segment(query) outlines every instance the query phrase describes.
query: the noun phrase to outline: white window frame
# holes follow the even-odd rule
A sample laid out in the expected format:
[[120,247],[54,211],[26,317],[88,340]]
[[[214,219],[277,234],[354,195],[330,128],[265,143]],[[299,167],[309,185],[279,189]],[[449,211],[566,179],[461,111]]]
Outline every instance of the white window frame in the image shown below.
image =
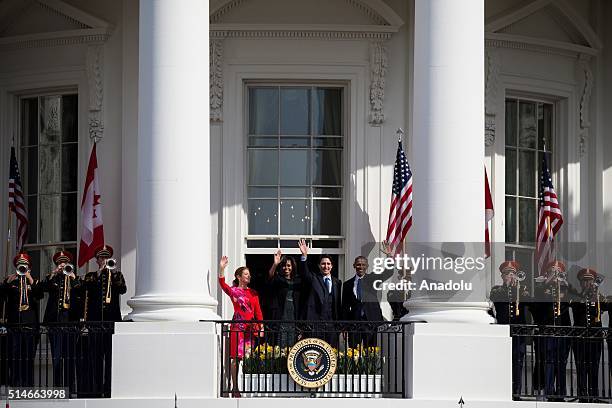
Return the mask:
[[298,254],[297,243],[297,238],[303,238],[310,244],[314,240],[337,240],[340,244],[338,248],[310,248],[310,254],[325,254],[344,256],[346,247],[346,233],[339,235],[315,235],[307,234],[303,236],[287,235],[252,235],[248,235],[248,171],[248,123],[249,117],[248,92],[249,88],[256,87],[335,87],[342,89],[343,99],[342,113],[343,117],[343,122],[342,175],[342,184],[341,213],[342,211],[341,228],[342,232],[346,232],[347,219],[346,215],[347,207],[347,200],[348,164],[349,124],[350,102],[348,98],[348,84],[344,81],[335,82],[331,81],[271,81],[252,80],[244,82],[244,119],[243,128],[244,164],[244,177],[245,183],[243,184],[246,209],[245,210],[245,224],[247,233],[243,241],[245,255],[262,254],[270,254],[275,250],[271,248],[247,248],[247,240],[269,240],[273,241],[288,240],[296,240],[296,248],[283,248],[284,253]]

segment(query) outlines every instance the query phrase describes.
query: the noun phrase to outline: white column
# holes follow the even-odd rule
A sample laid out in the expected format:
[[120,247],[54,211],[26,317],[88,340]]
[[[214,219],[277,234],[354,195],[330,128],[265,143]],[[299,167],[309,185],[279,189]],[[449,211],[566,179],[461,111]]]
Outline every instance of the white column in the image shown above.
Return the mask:
[[[414,177],[414,225],[410,233],[411,241],[439,247],[440,243],[467,243],[465,256],[482,256],[483,247],[473,244],[484,240],[484,0],[416,0],[415,4],[413,153],[412,166]],[[477,290],[469,296],[456,296],[434,301],[419,299],[419,293],[407,305],[410,312],[408,319],[414,321],[491,322],[486,313],[485,290],[481,281]],[[446,279],[458,280],[463,277],[447,271]],[[445,279],[438,273],[437,280]]]
[[134,311],[127,317],[137,321],[161,320],[190,321],[219,318],[215,313],[217,303],[210,295],[207,281],[209,273],[215,263],[210,258],[210,230],[209,120],[209,0],[148,0],[140,2],[139,39],[138,151],[137,236],[136,282],[135,295],[128,303]]

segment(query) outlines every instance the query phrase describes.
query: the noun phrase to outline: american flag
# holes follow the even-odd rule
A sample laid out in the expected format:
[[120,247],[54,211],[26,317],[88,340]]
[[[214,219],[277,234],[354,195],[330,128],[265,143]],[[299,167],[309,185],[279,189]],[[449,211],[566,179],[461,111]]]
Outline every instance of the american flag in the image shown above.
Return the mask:
[[542,163],[540,186],[539,213],[536,241],[536,255],[538,270],[541,276],[544,272],[544,268],[550,261],[554,259],[554,238],[563,223],[563,218],[556,193],[553,186],[550,172],[547,162],[547,153],[544,153]]
[[18,252],[21,250],[27,239],[28,222],[28,216],[25,204],[22,186],[21,179],[15,152],[15,148],[11,147],[10,167],[9,176],[9,211],[14,212],[16,216],[17,222],[16,248]]
[[393,254],[401,253],[403,241],[408,231],[412,225],[412,173],[410,169],[400,139],[398,146],[394,171],[394,179],[392,189],[392,197],[391,201],[387,234],[386,239],[390,246]]

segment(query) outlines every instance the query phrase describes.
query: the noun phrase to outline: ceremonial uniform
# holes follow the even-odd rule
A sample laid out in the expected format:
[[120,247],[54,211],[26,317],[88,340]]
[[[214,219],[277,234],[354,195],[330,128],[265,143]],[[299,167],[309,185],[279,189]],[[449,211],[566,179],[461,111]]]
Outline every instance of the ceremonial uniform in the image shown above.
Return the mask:
[[[500,265],[499,269],[505,284],[493,286],[490,293],[490,298],[494,305],[496,319],[498,324],[526,324],[527,301],[529,301],[529,294],[526,287],[521,282],[516,279],[520,266],[518,262],[514,261],[506,261]],[[512,339],[512,351],[513,363],[512,367],[513,385],[513,395],[517,396],[521,393],[522,377],[522,372],[526,351],[526,338],[523,336],[514,336]],[[509,276],[511,276],[514,283],[509,280]]]
[[[48,336],[50,344],[53,363],[53,386],[58,387],[67,387],[71,395],[75,388],[76,347],[78,338],[78,327],[70,323],[78,320],[75,313],[73,301],[80,284],[80,279],[73,273],[69,276],[60,271],[54,271],[49,274],[41,284],[42,289],[49,294],[42,323],[47,324]],[[73,261],[72,254],[66,251],[59,251],[52,258],[57,269]]]
[[[125,280],[121,272],[117,269],[111,270],[104,266],[99,271],[87,273],[83,279],[80,288],[79,298],[82,303],[84,315],[80,318],[93,324],[84,323],[88,334],[81,337],[79,351],[82,355],[77,366],[78,372],[78,392],[80,396],[97,395],[101,393],[106,397],[110,397],[112,350],[112,333],[108,332],[106,325],[93,322],[116,322],[121,321],[120,302],[120,295],[125,294],[127,290]],[[96,251],[96,258],[100,263],[112,257],[113,249],[109,245],[105,245]]]
[[[566,280],[559,278],[559,274],[565,273],[565,265],[559,261],[551,261],[547,267],[548,275],[552,277],[552,281],[546,282],[548,278],[544,276],[536,279],[534,301],[534,307],[531,312],[537,325],[571,327],[569,295],[569,286]],[[560,400],[567,394],[566,381],[566,369],[567,361],[571,347],[571,341],[565,336],[549,336],[541,339],[536,346],[536,359],[543,362],[544,370],[544,388],[546,396],[551,400]]]
[[[16,387],[26,387],[34,385],[34,363],[36,350],[40,339],[39,332],[39,323],[38,300],[44,296],[37,279],[30,282],[27,276],[15,273],[9,276],[4,282],[4,287],[7,299],[6,309],[7,321],[9,325],[8,333],[9,385]],[[30,257],[24,253],[20,253],[14,259],[15,268],[25,268],[29,271],[31,264]]]
[[[582,401],[587,402],[599,396],[599,368],[602,355],[603,341],[595,330],[593,331],[586,330],[581,338],[575,338],[572,344],[575,356],[577,375],[578,395]],[[599,292],[597,287],[589,284],[598,278],[597,272],[590,268],[578,271],[578,279],[583,287],[582,292],[573,297],[571,305],[574,319],[574,326],[589,328],[602,328],[601,317],[602,308],[607,309],[605,299]]]

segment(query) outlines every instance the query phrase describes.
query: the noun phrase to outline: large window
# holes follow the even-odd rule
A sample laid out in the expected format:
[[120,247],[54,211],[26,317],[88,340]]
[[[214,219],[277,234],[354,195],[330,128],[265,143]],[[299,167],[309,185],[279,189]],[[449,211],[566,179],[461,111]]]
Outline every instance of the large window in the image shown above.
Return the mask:
[[272,248],[288,246],[295,249],[295,238],[304,237],[312,240],[313,246],[339,248],[343,237],[342,219],[344,123],[343,106],[343,89],[338,87],[294,86],[253,86],[248,88],[248,138],[247,142],[248,160],[248,235],[247,246]]
[[[535,239],[537,224],[540,169],[544,152],[553,153],[553,117],[554,107],[551,103],[513,98],[506,100],[505,128],[505,161],[506,165],[505,194],[505,227],[506,259],[514,259],[519,261],[525,271],[531,277],[533,272],[533,256],[535,248]],[[554,154],[549,154],[549,164],[554,170]]]
[[261,292],[264,314],[267,308],[265,276],[272,261],[272,253],[279,247],[297,257],[297,238],[304,238],[308,241],[313,255],[308,258],[314,268],[319,253],[331,254],[334,265],[333,274],[341,277],[344,246],[343,220],[345,121],[345,92],[343,86],[289,85],[284,86],[252,84],[248,86],[247,153],[248,170],[247,179],[247,209],[248,235],[246,239],[246,263],[254,274],[252,285]]
[[29,219],[29,230],[27,243],[25,248],[33,258],[32,273],[43,278],[51,269],[51,258],[55,251],[62,248],[71,250],[76,257],[77,223],[78,135],[78,99],[76,94],[61,94],[29,97],[21,99],[20,108],[20,166]]

